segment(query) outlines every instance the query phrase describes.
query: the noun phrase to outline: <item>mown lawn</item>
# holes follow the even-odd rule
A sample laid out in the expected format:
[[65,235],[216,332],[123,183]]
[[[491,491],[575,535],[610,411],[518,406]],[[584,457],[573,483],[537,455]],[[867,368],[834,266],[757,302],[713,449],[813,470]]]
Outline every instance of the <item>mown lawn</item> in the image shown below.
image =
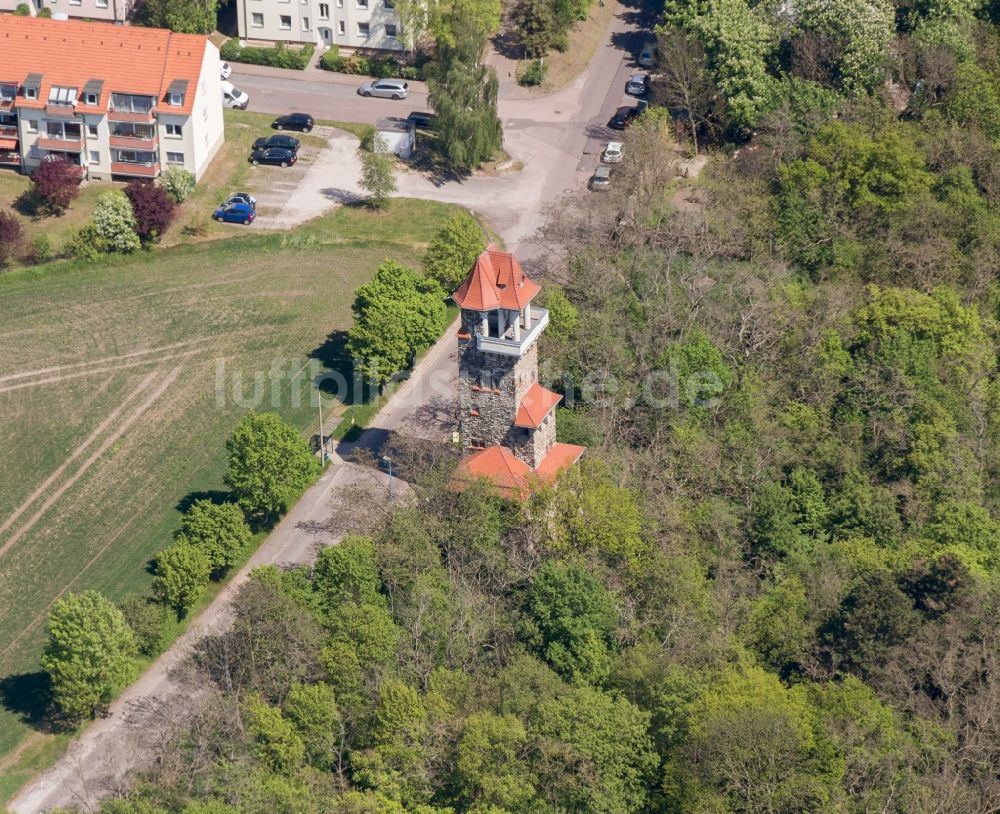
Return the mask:
[[31,699],[24,696],[37,669],[47,609],[62,592],[95,588],[114,598],[149,589],[149,558],[170,539],[185,498],[223,488],[225,439],[248,408],[275,409],[306,432],[315,425],[314,379],[344,366],[341,334],[350,324],[351,293],[387,257],[411,264],[452,208],[429,202],[395,199],[383,213],[344,207],[291,233],[265,235],[248,230],[234,238],[176,246],[96,266],[65,263],[10,272],[0,276],[0,457],[0,773],[0,806],[16,787],[53,746],[48,735],[24,753],[16,751],[30,730]]

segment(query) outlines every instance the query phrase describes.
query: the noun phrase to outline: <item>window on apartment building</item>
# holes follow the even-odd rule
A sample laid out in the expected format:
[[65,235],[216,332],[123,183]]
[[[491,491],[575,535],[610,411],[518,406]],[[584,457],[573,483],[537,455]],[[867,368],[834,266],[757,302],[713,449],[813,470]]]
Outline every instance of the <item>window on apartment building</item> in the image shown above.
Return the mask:
[[38,132],[38,128],[39,124],[38,120],[33,120],[29,119],[27,122],[27,126],[28,132],[34,133]]
[[43,156],[40,148],[36,146],[31,146],[29,153],[30,158],[35,159],[39,159]]
[[383,4],[385,9],[392,10],[396,7],[394,3],[393,0],[383,0]]
[[122,163],[145,164],[150,165],[156,163],[156,153],[145,151],[123,150],[117,150],[118,155],[117,160]]
[[37,93],[38,89],[35,87],[25,87],[24,92],[25,98],[30,99],[37,99]]
[[345,25],[345,21],[341,20],[337,22],[338,30],[338,35],[344,35],[346,31]]
[[108,0],[96,0],[96,6],[99,8],[108,8],[109,2],[108,4]]
[[77,91],[75,88],[51,86],[48,102],[55,105],[71,106],[76,102]]
[[319,18],[322,20],[329,20],[329,5],[326,3],[320,3],[319,6]]
[[100,164],[100,151],[90,151],[89,154],[91,164]]
[[310,23],[308,17],[302,17],[302,30],[306,32],[310,31]]
[[118,112],[149,113],[154,107],[154,100],[152,97],[118,93],[113,93],[111,99],[111,110]]
[[77,6],[81,5],[82,0],[69,0],[69,4]]
[[370,29],[369,23],[365,22],[359,22],[357,25],[357,35],[361,37],[368,37]]
[[395,38],[397,35],[397,26],[393,24],[385,24],[385,33],[387,37]]
[[285,15],[280,15],[279,19],[280,21],[280,28],[283,30],[291,30],[291,16]]
[[98,104],[98,94],[89,92],[86,93],[84,98],[85,104],[95,106]]
[[167,164],[184,164],[184,154],[180,152],[166,152]]
[[17,85],[10,83],[0,83],[0,101],[13,101],[16,97]]
[[175,137],[182,137],[182,125],[178,124],[166,124],[166,132],[168,136]]
[[89,137],[98,137],[98,124],[87,124],[87,132]]
[[183,106],[183,93],[172,92],[168,94],[168,103],[172,106]]
[[356,0],[358,9],[368,9],[369,5],[368,0]]
[[263,27],[264,23],[264,18],[262,13],[252,13],[252,26],[257,27]]
[[336,0],[336,5],[339,9],[344,7],[344,0]]

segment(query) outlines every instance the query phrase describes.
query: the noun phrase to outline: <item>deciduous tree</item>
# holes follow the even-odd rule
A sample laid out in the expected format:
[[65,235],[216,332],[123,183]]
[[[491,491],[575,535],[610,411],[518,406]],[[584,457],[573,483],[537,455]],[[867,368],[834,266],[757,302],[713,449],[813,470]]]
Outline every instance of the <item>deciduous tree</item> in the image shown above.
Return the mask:
[[109,251],[124,254],[134,253],[142,246],[136,230],[137,226],[129,200],[121,190],[109,190],[98,197],[92,215],[92,221],[97,233]]
[[204,590],[210,579],[212,564],[207,551],[183,539],[156,554],[156,574],[153,584],[153,590],[164,602],[175,610],[179,617],[183,617]]
[[127,185],[124,191],[130,202],[136,223],[135,231],[144,243],[157,243],[172,222],[175,212],[176,205],[174,200],[165,188],[140,180],[134,180]]
[[79,194],[83,173],[79,166],[63,159],[42,161],[32,174],[32,184],[30,195],[38,210],[46,214],[53,215],[62,214]]
[[482,228],[470,214],[460,212],[451,217],[441,228],[430,242],[424,255],[423,266],[425,274],[438,282],[444,291],[449,293],[455,291],[469,273],[475,261],[486,245]]
[[115,692],[127,683],[134,673],[133,659],[137,651],[135,639],[121,611],[97,591],[85,591],[79,594],[70,594],[55,601],[47,625],[48,638],[40,662],[51,679],[54,700],[62,714],[73,721],[93,714],[98,707],[109,702]]
[[215,504],[208,500],[200,500],[193,503],[183,515],[177,537],[198,547],[206,553],[214,571],[222,571],[232,566],[247,548],[252,538],[252,532],[245,519],[242,509],[234,503]]

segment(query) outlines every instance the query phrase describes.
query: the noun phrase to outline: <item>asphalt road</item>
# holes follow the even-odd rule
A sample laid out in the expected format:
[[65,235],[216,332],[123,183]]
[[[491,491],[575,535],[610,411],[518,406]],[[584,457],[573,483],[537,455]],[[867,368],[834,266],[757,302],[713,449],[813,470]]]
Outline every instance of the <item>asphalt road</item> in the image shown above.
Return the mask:
[[249,111],[281,114],[300,111],[308,113],[318,119],[374,124],[379,118],[390,116],[405,117],[412,111],[427,110],[427,92],[412,91],[405,100],[397,100],[363,97],[357,94],[357,88],[366,78],[358,77],[357,85],[305,79],[291,81],[287,78],[257,75],[239,71],[235,65],[230,81],[250,96]]

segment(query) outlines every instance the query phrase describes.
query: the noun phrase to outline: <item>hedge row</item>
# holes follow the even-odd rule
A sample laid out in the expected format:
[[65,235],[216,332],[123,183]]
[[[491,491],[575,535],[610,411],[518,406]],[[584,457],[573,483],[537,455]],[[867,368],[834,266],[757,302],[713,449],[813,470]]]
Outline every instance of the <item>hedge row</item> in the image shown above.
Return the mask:
[[320,67],[326,70],[348,74],[370,76],[377,78],[400,78],[408,80],[424,80],[424,75],[423,65],[410,65],[392,57],[375,57],[356,53],[346,57],[340,54],[335,46],[329,49],[320,60]]
[[241,47],[238,39],[234,38],[225,42],[220,50],[221,58],[226,61],[275,67],[302,70],[306,68],[315,50],[315,44],[309,43],[297,49],[290,49],[283,43],[279,43],[272,47]]

